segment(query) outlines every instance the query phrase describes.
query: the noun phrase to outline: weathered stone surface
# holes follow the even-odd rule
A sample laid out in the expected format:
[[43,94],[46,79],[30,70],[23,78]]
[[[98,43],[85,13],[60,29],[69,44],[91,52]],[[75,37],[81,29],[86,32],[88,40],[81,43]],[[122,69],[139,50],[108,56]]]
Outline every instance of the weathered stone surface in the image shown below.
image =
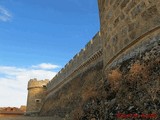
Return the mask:
[[[111,71],[109,68],[106,74],[106,79],[104,79],[103,88],[105,89],[99,89],[97,96],[88,100],[87,103],[84,103],[86,107],[84,109],[83,107],[84,114],[82,118],[86,118],[88,120],[92,118],[92,116],[95,116],[97,120],[99,119],[102,120],[113,120],[117,119],[116,114],[118,113],[131,114],[135,113],[140,115],[143,114],[155,113],[158,117],[160,110],[159,112],[160,103],[157,101],[160,101],[159,93],[160,89],[160,55],[160,44],[158,45],[154,46],[143,53],[139,54],[139,55],[125,61],[118,65],[114,68],[113,67]],[[99,94],[103,91],[100,90],[105,90],[105,94]],[[96,116],[93,111],[96,111],[94,110],[98,111]],[[148,60],[144,58],[147,56]]]
[[148,20],[155,16],[158,16],[159,15],[156,5],[152,6],[145,11],[143,12],[142,17],[146,22]]
[[151,113],[150,117],[157,117],[159,120],[160,108],[160,59],[160,15],[159,0],[98,0],[100,15],[100,31],[86,47],[69,62],[47,86],[47,92],[44,103],[40,111],[40,115],[46,115],[51,116],[56,115],[67,120],[114,120],[118,119],[118,114],[122,117],[132,117],[137,116],[142,119]]
[[121,4],[121,9],[122,9],[127,5],[130,0],[124,0]]
[[[41,115],[54,115],[54,114],[58,115],[63,118],[64,117],[66,117],[66,114],[73,113],[69,115],[70,119],[74,119],[76,116],[76,118],[81,117],[82,112],[82,108],[84,108],[87,112],[88,108],[87,110],[88,105],[83,105],[83,103],[87,103],[87,100],[95,96],[97,96],[97,92],[96,92],[99,87],[99,84],[98,84],[102,78],[102,67],[103,65],[101,61],[100,63],[95,66],[88,69],[83,73],[80,74],[71,81],[65,85],[58,91],[48,98],[44,105],[42,110],[41,111]],[[88,87],[91,86],[93,87]]]
[[49,81],[50,80],[45,80],[37,81],[37,79],[31,79],[28,83],[28,93],[27,106],[26,115],[37,115],[42,106],[42,105],[44,101],[45,95],[47,93],[45,93],[47,89],[46,86]]

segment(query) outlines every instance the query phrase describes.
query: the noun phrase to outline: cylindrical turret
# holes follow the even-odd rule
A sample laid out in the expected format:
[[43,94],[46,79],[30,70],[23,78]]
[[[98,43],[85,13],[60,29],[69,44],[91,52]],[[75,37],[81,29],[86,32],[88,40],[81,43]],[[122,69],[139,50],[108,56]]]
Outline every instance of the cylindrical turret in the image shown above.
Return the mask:
[[28,83],[28,91],[27,106],[26,115],[31,115],[38,114],[38,112],[39,112],[44,101],[45,95],[45,91],[47,90],[46,86],[49,81],[50,80],[43,80],[37,81],[37,79],[31,79]]

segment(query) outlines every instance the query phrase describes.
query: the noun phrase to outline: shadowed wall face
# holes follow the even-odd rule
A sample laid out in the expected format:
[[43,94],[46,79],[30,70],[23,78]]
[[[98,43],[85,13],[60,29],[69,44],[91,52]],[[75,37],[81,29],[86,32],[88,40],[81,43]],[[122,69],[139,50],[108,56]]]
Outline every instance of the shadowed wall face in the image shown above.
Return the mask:
[[98,89],[98,83],[102,81],[102,73],[103,63],[102,59],[103,59],[102,45],[102,41],[100,38],[100,33],[98,32],[93,38],[85,47],[85,48],[81,50],[81,52],[74,56],[72,60],[51,80],[47,86],[47,95],[45,99],[44,103],[40,111],[40,115],[55,115],[59,116],[63,118],[67,116],[70,117],[67,119],[77,119],[77,118],[82,116],[81,112],[84,104],[88,99],[97,95],[97,93],[96,89]]
[[67,83],[62,86],[59,90],[51,92],[47,97],[47,98],[40,112],[40,115],[47,115],[52,116],[56,115],[62,118],[68,117],[69,120],[75,120],[81,117],[83,113],[83,108],[85,104],[90,98],[94,98],[96,97],[98,93],[97,91],[99,88],[100,83],[101,85],[102,79],[102,70],[103,66],[102,59],[101,57],[98,61],[96,61],[84,71],[79,73],[79,74],[74,77]]

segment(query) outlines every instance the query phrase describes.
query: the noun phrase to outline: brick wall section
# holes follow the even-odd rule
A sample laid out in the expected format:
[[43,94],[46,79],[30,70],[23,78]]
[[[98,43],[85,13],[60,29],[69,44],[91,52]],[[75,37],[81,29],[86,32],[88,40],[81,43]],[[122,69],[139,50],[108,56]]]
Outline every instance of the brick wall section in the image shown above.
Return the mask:
[[123,53],[126,50],[133,46],[144,37],[157,30],[160,28],[160,1],[158,0],[98,0],[99,5],[100,17],[101,28],[100,28],[103,45],[104,59],[104,63],[105,69],[111,62],[112,64],[113,60]]

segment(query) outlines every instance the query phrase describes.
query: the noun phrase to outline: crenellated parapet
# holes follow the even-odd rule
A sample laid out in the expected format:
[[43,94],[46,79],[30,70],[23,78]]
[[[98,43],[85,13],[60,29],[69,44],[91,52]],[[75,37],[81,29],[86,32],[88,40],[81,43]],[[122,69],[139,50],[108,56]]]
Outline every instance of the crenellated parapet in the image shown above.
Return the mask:
[[81,69],[89,64],[93,61],[98,57],[102,55],[102,42],[100,38],[100,32],[98,32],[93,38],[93,39],[88,42],[85,47],[86,48],[81,49],[81,51],[74,56],[65,66],[65,67],[60,70],[57,74],[47,85],[48,90],[50,90],[56,86],[72,74],[76,72],[81,70]]
[[46,95],[45,93],[46,93],[47,88],[46,86],[49,81],[50,80],[44,79],[46,80],[37,80],[35,77],[34,79],[30,79],[28,83],[28,91],[27,106],[26,115],[37,115],[39,111],[40,110],[42,105],[43,105],[44,99]]
[[48,79],[42,80],[37,80],[35,77],[34,79],[30,79],[28,83],[28,90],[34,88],[41,88],[45,86],[46,86],[49,81]]
[[[28,95],[27,112],[28,114],[51,115],[55,115],[69,120],[82,119],[118,119],[115,114],[125,110],[127,114],[133,112],[137,113],[143,113],[144,111],[148,113],[156,113],[158,106],[159,97],[157,97],[160,86],[159,85],[159,65],[160,61],[159,57],[160,45],[160,0],[98,0],[100,23],[100,31],[86,44],[84,48],[71,59],[57,74],[51,81],[46,80],[38,81],[35,79],[31,79],[28,84]],[[153,108],[147,107],[147,103],[152,103],[149,105]]]
[[[28,100],[29,102],[28,111],[32,113],[35,112],[40,113],[40,115],[56,115],[70,120],[81,119],[119,119],[116,116],[116,112],[123,111],[125,110],[127,114],[133,112],[140,113],[146,112],[151,113],[156,113],[158,106],[154,103],[158,103],[160,97],[156,97],[159,89],[159,66],[160,61],[159,57],[160,45],[160,0],[98,0],[100,21],[100,31],[86,44],[84,48],[69,61],[46,86],[47,89],[39,89],[42,85],[41,82],[37,84],[38,80],[31,80],[29,83],[29,95]],[[147,107],[147,101],[153,105],[152,109]],[[136,104],[141,103],[143,104]]]

